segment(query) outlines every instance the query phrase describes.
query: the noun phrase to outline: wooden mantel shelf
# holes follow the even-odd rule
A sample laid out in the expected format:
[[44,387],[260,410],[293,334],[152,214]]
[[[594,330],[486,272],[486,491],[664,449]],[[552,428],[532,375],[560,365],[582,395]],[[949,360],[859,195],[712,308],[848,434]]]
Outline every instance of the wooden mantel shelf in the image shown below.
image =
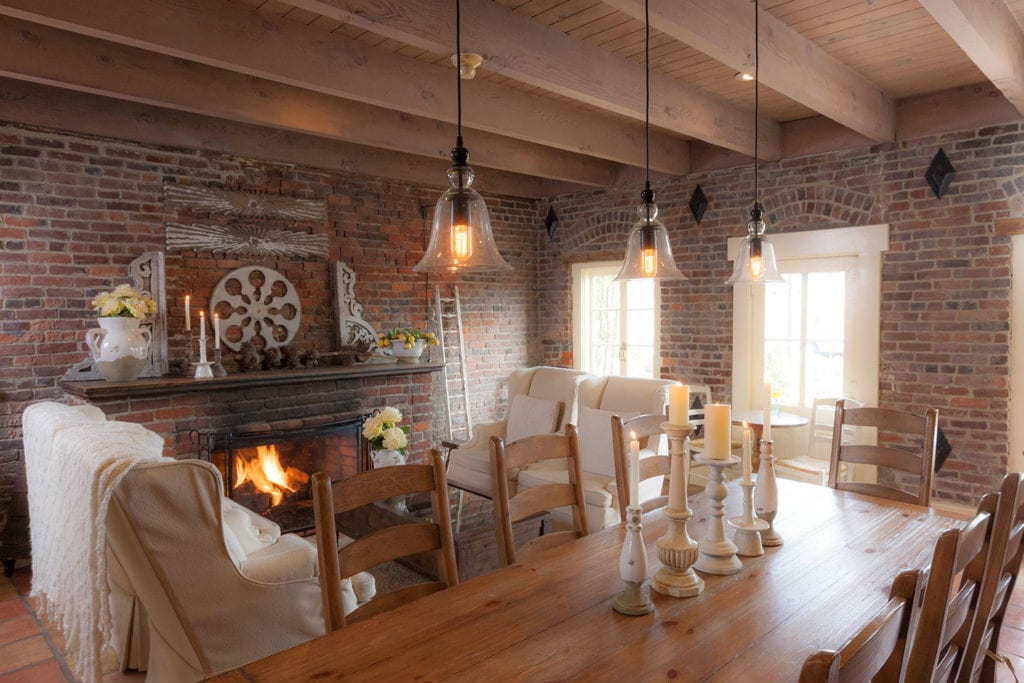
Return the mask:
[[365,362],[347,366],[335,366],[312,369],[284,370],[232,374],[222,377],[199,379],[188,377],[167,377],[140,379],[128,382],[111,382],[102,380],[86,381],[61,381],[61,388],[69,394],[92,401],[99,400],[159,396],[193,392],[204,392],[327,381],[428,373],[438,371],[444,367],[443,363],[423,362],[419,363]]

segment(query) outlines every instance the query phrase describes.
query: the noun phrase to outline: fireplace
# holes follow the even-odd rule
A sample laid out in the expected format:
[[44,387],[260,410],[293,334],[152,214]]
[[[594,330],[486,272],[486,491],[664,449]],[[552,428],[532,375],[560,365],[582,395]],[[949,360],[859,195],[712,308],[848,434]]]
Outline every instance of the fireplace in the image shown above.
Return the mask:
[[198,457],[212,463],[221,471],[226,495],[242,505],[276,522],[284,532],[300,532],[313,528],[311,474],[323,470],[335,481],[357,474],[366,468],[366,451],[361,436],[362,416],[324,424],[276,427],[264,424],[236,428],[227,433],[194,432]]

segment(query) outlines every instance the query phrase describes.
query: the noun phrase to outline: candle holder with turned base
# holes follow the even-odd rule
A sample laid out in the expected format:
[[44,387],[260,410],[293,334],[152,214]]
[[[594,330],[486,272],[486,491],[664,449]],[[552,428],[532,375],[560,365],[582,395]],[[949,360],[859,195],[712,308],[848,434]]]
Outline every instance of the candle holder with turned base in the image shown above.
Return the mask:
[[728,523],[736,530],[733,541],[737,547],[737,554],[741,556],[759,556],[765,553],[761,537],[761,533],[769,528],[769,524],[765,521],[754,516],[753,511],[753,495],[754,485],[753,481],[744,481],[740,483],[743,491],[743,515],[728,518]]
[[651,580],[651,588],[659,593],[675,597],[691,597],[700,594],[704,588],[704,582],[692,569],[698,557],[698,544],[689,536],[686,525],[692,514],[688,504],[687,489],[689,475],[687,440],[695,428],[691,425],[676,425],[666,422],[661,425],[662,431],[668,436],[670,460],[668,504],[663,512],[668,521],[668,532],[657,540],[657,556],[662,565],[655,573]]
[[227,373],[221,362],[222,358],[222,352],[220,348],[214,348],[214,361],[211,368],[213,376],[218,377],[226,376]]
[[736,573],[742,569],[742,565],[737,556],[737,546],[725,536],[724,504],[728,491],[724,482],[725,478],[724,471],[727,467],[740,463],[740,458],[730,455],[724,459],[709,458],[700,453],[695,458],[697,462],[708,466],[711,471],[709,480],[705,488],[705,492],[711,501],[711,513],[705,536],[698,543],[699,556],[694,568],[702,572],[719,575],[728,575]]
[[199,341],[199,347],[200,353],[194,376],[197,379],[212,378],[214,375],[212,369],[212,363],[207,360],[206,353],[206,337],[200,334]]
[[757,482],[753,500],[757,516],[768,524],[768,528],[760,532],[762,545],[769,547],[783,546],[783,537],[774,529],[774,521],[778,508],[778,487],[774,468],[773,447],[773,440],[760,441],[760,460],[757,477]]
[[646,553],[642,536],[642,508],[638,506],[627,506],[626,536],[620,557],[620,575],[624,583],[624,589],[613,604],[613,609],[622,614],[632,616],[644,615],[653,611],[654,607],[649,595],[649,590],[646,584]]

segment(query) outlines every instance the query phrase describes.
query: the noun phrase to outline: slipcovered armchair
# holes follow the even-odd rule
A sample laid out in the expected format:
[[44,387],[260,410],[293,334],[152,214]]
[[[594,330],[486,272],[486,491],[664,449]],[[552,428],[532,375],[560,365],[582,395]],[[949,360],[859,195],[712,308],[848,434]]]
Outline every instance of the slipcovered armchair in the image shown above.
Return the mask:
[[[196,460],[165,460],[134,465],[113,492],[107,516],[107,543],[145,608],[149,624],[149,681],[194,681],[324,635],[315,547],[293,534],[261,539],[268,531],[273,537],[276,526],[250,530],[251,538],[224,529],[225,505],[219,473],[212,464]],[[246,556],[244,545],[255,542],[264,546]],[[355,608],[354,593],[347,602]]]
[[588,378],[597,379],[593,375],[574,369],[541,366],[517,370],[510,375],[508,383],[508,405],[504,419],[496,422],[476,424],[471,439],[450,451],[447,464],[448,485],[489,498],[493,498],[493,483],[490,456],[490,438],[495,435],[507,442],[534,435],[559,432],[569,423],[575,423],[577,416],[577,403],[581,382]]

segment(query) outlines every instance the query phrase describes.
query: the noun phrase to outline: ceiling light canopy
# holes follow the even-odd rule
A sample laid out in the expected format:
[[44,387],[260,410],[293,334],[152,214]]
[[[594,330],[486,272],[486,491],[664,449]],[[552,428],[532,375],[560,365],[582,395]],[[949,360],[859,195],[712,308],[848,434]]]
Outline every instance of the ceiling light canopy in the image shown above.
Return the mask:
[[[512,269],[499,252],[494,241],[488,210],[482,196],[471,187],[475,173],[468,164],[469,150],[463,145],[461,90],[462,70],[467,60],[456,60],[460,67],[457,71],[457,141],[450,154],[452,165],[447,172],[450,186],[436,202],[431,233],[424,256],[412,270],[416,272],[435,272],[439,273],[508,271]],[[456,0],[456,55],[462,55],[460,30],[461,21],[460,2]]]
[[646,177],[644,189],[641,194],[641,203],[638,209],[639,219],[633,224],[628,238],[625,258],[622,268],[616,277],[616,281],[643,279],[654,280],[686,280],[686,276],[677,267],[672,253],[667,228],[658,218],[658,207],[654,202],[655,194],[651,187],[649,177],[650,162],[649,123],[650,97],[650,74],[649,63],[650,29],[648,0],[645,0],[645,169]]
[[759,105],[759,14],[756,0],[754,4],[755,20],[755,51],[754,72],[755,98],[754,121],[754,204],[747,226],[747,234],[740,244],[732,276],[727,280],[727,284],[759,284],[784,281],[777,267],[773,246],[765,234],[764,210],[759,201],[758,186],[758,129]]

